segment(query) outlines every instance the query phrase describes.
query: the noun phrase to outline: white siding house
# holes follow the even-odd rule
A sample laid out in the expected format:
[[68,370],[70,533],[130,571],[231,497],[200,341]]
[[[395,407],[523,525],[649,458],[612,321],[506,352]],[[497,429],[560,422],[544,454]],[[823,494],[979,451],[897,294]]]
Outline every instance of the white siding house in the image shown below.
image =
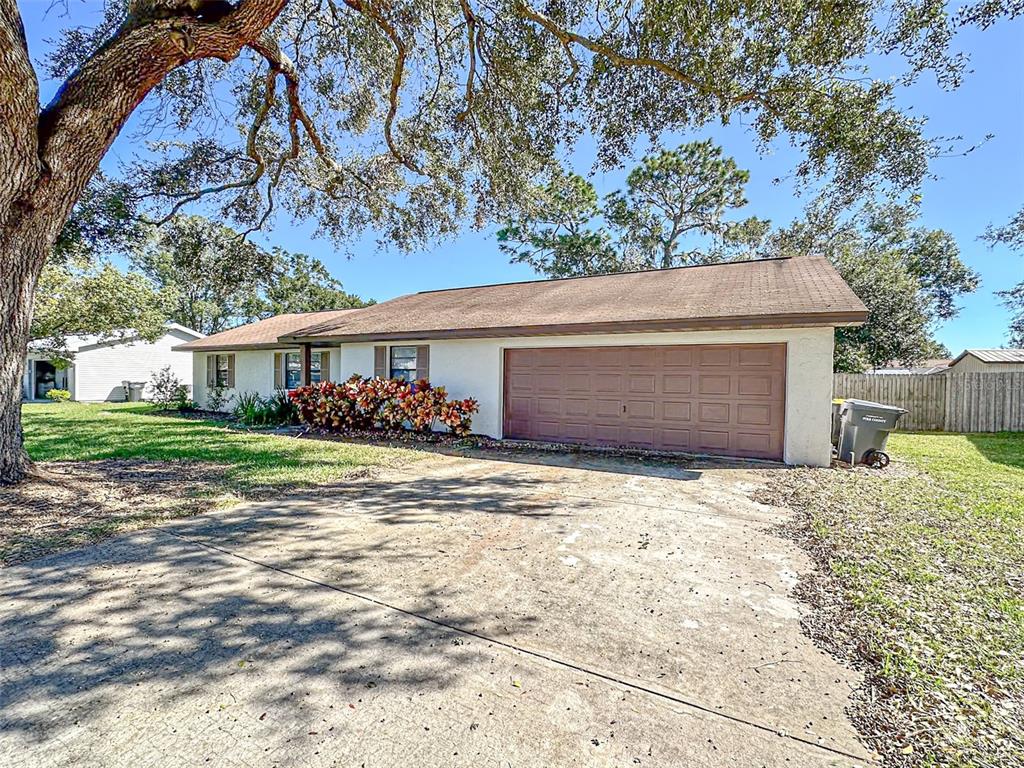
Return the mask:
[[[202,334],[175,323],[168,323],[165,334],[152,343],[137,338],[99,339],[95,337],[76,337],[69,339],[68,349],[75,354],[71,366],[62,370],[38,351],[30,351],[27,358],[23,380],[23,398],[29,401],[45,400],[47,390],[54,388],[70,390],[72,400],[85,402],[122,401],[127,399],[123,382],[149,382],[156,373],[167,366],[185,384],[191,386],[193,375],[191,354],[174,350],[174,346],[204,338]],[[148,385],[144,393],[149,394]]]

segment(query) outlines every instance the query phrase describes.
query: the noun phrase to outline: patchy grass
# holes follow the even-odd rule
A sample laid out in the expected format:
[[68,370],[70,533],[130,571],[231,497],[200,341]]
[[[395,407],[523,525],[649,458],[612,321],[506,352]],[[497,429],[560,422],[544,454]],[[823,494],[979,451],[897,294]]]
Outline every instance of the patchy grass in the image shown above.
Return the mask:
[[803,592],[816,608],[807,625],[812,635],[865,670],[867,681],[855,706],[854,717],[871,746],[893,766],[1024,766],[1024,433],[984,435],[896,434],[888,443],[895,460],[889,470],[797,470],[773,481],[770,499],[799,511],[798,536],[820,565],[819,576],[803,584]]
[[104,459],[143,459],[151,461],[187,461],[206,462],[224,467],[224,480],[232,490],[244,493],[315,486],[336,481],[358,468],[412,461],[418,455],[410,451],[338,442],[300,439],[291,436],[256,433],[227,428],[223,423],[158,415],[148,404],[69,404],[26,404],[22,410],[26,447],[31,457],[38,462],[57,461],[94,461]]
[[415,451],[240,431],[215,421],[191,420],[157,414],[146,404],[25,404],[22,412],[27,450],[43,471],[41,475],[0,491],[0,564],[9,564],[100,540],[115,534],[155,525],[171,519],[235,504],[243,497],[267,497],[287,490],[310,488],[331,483],[373,466],[391,466],[423,457]]

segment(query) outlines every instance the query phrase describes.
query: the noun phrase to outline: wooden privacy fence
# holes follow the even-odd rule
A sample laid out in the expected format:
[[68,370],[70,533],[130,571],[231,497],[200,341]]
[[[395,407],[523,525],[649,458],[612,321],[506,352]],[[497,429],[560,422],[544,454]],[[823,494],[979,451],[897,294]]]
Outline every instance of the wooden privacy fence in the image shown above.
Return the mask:
[[991,373],[974,372],[951,374],[834,374],[834,397],[863,399],[901,407],[908,411],[899,422],[900,429],[958,432],[1024,431],[1024,372]]

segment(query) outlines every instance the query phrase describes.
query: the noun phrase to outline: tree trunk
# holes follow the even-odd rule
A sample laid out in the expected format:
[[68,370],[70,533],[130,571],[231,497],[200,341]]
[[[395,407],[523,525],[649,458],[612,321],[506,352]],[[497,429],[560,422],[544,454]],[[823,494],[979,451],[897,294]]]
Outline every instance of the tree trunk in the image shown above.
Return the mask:
[[0,333],[0,485],[16,482],[24,478],[32,466],[24,449],[21,420],[22,379],[24,371],[34,297],[40,271],[51,248],[52,237],[48,229],[29,225],[12,232],[0,232],[0,264],[4,265],[0,273]]

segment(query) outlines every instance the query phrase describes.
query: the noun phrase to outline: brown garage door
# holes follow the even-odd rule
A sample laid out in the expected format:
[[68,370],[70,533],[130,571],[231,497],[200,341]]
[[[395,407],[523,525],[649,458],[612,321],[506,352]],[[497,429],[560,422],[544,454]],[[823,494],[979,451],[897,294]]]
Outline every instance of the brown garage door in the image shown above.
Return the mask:
[[764,345],[707,345],[506,349],[505,354],[504,435],[510,438],[615,446],[625,446],[774,459],[782,459],[783,448],[786,345]]

